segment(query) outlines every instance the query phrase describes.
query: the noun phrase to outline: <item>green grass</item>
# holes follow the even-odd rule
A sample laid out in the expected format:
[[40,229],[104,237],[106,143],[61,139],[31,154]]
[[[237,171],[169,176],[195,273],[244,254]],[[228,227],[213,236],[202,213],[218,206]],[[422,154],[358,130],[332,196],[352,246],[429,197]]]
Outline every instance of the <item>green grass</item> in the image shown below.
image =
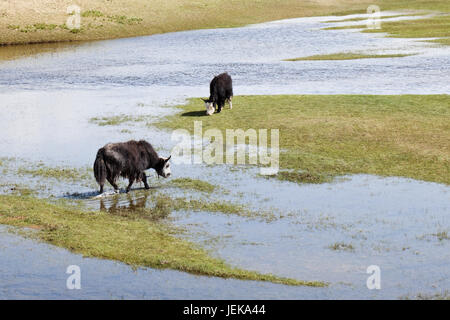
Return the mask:
[[434,234],[432,235],[434,236],[440,241],[446,240],[450,240],[450,236],[447,231],[441,231]]
[[329,246],[329,249],[336,251],[354,251],[354,248],[352,244],[348,244],[343,242],[337,242]]
[[[249,280],[266,281],[288,285],[301,285],[321,287],[327,284],[316,281],[304,281],[244,270],[230,266],[218,259],[209,256],[207,252],[191,243],[176,237],[176,230],[165,224],[156,222],[145,218],[142,213],[134,215],[129,213],[123,215],[94,211],[90,212],[61,204],[51,204],[45,201],[29,197],[0,195],[0,223],[20,227],[34,228],[36,232],[26,233],[26,235],[86,256],[121,261],[130,265],[157,268],[167,268],[202,275]],[[148,214],[155,210],[158,215],[167,216],[167,209],[164,204],[156,204]]]
[[444,12],[450,12],[450,2],[446,0],[379,0],[372,3],[380,6],[381,10],[399,10],[403,9],[416,10],[428,10]]
[[326,182],[330,182],[332,180],[333,176],[329,175],[328,176],[320,173],[312,172],[307,172],[287,171],[281,171],[277,174],[277,178],[280,180],[284,180],[292,182],[303,183],[309,183],[318,184]]
[[327,54],[321,55],[317,55],[288,59],[283,60],[286,61],[304,61],[325,60],[349,60],[360,59],[383,58],[387,58],[406,57],[414,54],[371,54],[355,53],[345,52],[343,53]]
[[170,185],[171,184],[179,188],[196,190],[198,191],[210,193],[214,191],[215,190],[215,186],[205,181],[197,179],[185,178],[178,178],[170,181]]
[[10,30],[15,30],[24,33],[32,32],[45,31],[51,31],[62,27],[55,24],[37,23],[30,25],[26,25],[22,27],[19,25],[9,25],[6,27]]
[[119,197],[114,198],[112,204],[107,210],[109,214],[110,213],[121,217],[125,217],[131,219],[146,219],[152,221],[160,221],[166,218],[170,215],[173,210],[173,206],[171,198],[159,195],[155,195],[151,197],[152,201],[152,205],[148,205],[148,194],[145,194],[144,197],[138,199],[138,202],[131,204],[133,202],[130,197],[130,204],[126,206],[119,205]]
[[387,32],[390,37],[411,38],[450,37],[450,15],[440,15],[435,17],[425,19],[391,22],[386,22],[381,24],[381,29],[369,29],[362,31],[367,33],[382,32]]
[[81,13],[81,17],[88,18],[96,18],[103,17],[104,15],[101,11],[97,10],[86,10]]
[[174,210],[187,210],[196,211],[213,212],[217,212],[225,214],[231,214],[248,217],[262,216],[262,214],[248,210],[245,206],[237,204],[227,201],[208,201],[200,199],[174,198],[171,198],[171,208]]
[[49,167],[41,163],[37,165],[31,165],[27,167],[22,167],[18,168],[17,173],[19,175],[30,175],[34,177],[51,178],[59,180],[72,181],[84,181],[82,180],[92,179],[93,173],[90,168],[80,168],[58,167]]
[[234,215],[246,218],[255,219],[267,222],[271,222],[279,218],[282,218],[282,215],[276,215],[274,211],[264,210],[253,210],[242,204],[214,199],[207,197],[197,197],[193,198],[184,196],[180,197],[175,197],[169,196],[157,190],[156,190],[150,194],[146,191],[144,193],[140,194],[139,201],[126,208],[119,205],[119,197],[112,200],[117,204],[110,207],[109,211],[111,212],[132,211],[132,215],[143,210],[146,215],[147,213],[148,200],[152,203],[158,203],[170,212],[175,211],[184,211],[201,212],[216,213],[228,215]]
[[324,30],[338,30],[355,29],[363,29],[367,27],[366,25],[353,25],[349,26],[342,26],[328,27],[321,29]]
[[[236,215],[251,218],[260,218],[269,221],[273,221],[275,217],[274,213],[270,211],[265,212],[261,211],[256,212],[249,209],[243,205],[234,203],[229,201],[223,201],[199,199],[191,199],[184,197],[172,198],[165,195],[166,205],[173,211],[185,210],[188,211],[201,211]],[[14,174],[19,176],[28,175],[34,177],[39,177],[45,179],[55,179],[60,181],[64,181],[78,183],[89,181],[94,182],[92,168],[86,168],[54,167],[48,167],[41,163],[36,164],[31,164],[26,167],[19,167]],[[216,190],[215,186],[205,181],[187,178],[178,178],[169,181],[168,184],[179,188],[204,192],[209,194]],[[22,195],[37,195],[36,191],[20,185],[15,185],[11,190],[13,194]],[[161,202],[163,198],[160,194],[157,198],[151,197],[155,202]]]
[[26,186],[15,183],[13,184],[5,184],[5,183],[0,185],[0,188],[7,188],[6,192],[9,193],[13,195],[22,196],[35,196],[37,195],[37,191]]
[[142,22],[144,20],[141,18],[131,17],[130,19],[129,17],[122,15],[113,15],[107,17],[109,21],[119,24],[128,25],[138,24]]
[[[368,17],[362,17],[358,18],[352,18],[340,20],[332,20],[324,21],[324,23],[334,23],[347,22],[351,22],[364,21],[368,19]],[[380,17],[380,19],[388,19],[401,17],[414,16],[419,15],[417,14],[399,14],[401,15],[385,16]]]
[[242,204],[235,203],[230,201],[225,201],[201,198],[195,199],[184,197],[172,197],[165,195],[160,194],[152,197],[153,201],[158,200],[163,201],[170,210],[171,211],[183,211],[206,212],[240,216],[245,218],[260,219],[269,222],[274,221],[277,217],[272,211],[252,210]]
[[100,126],[111,126],[120,125],[124,123],[135,122],[141,122],[148,118],[147,117],[143,115],[139,116],[121,115],[118,115],[114,116],[94,117],[89,120],[89,122],[96,124]]
[[365,24],[348,26],[328,27],[323,30],[363,29],[362,32],[369,33],[387,33],[389,37],[406,38],[444,38],[435,40],[433,41],[445,45],[449,45],[450,29],[450,5],[446,6],[437,6],[433,9],[430,5],[427,9],[438,10],[441,9],[441,13],[436,16],[428,18],[386,22],[381,22],[381,29],[368,29]]
[[[280,129],[280,149],[287,151],[280,153],[280,169],[288,169],[292,172],[298,171],[299,182],[303,182],[306,176],[319,182],[337,176],[349,174],[371,174],[383,176],[398,176],[450,184],[450,96],[446,95],[286,95],[283,96],[236,96],[233,100],[233,110],[224,109],[222,113],[211,116],[205,116],[204,107],[199,99],[191,99],[187,105],[179,106],[181,112],[163,119],[157,126],[170,129],[185,128],[193,133],[193,121],[203,120],[203,131],[212,128],[218,128],[225,134],[225,129]],[[294,173],[282,173],[279,177],[293,181],[297,180]]]
[[444,38],[432,40],[427,41],[429,42],[436,43],[443,45],[450,45],[450,37],[448,38]]

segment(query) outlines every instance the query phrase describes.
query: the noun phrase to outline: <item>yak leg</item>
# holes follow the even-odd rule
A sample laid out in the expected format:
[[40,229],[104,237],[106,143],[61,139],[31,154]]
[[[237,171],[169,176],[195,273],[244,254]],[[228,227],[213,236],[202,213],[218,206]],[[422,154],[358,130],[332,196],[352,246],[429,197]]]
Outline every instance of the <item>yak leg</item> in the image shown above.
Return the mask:
[[131,187],[133,184],[135,179],[131,178],[129,179],[129,183],[126,189],[127,194],[130,190],[131,188]]
[[104,190],[104,186],[102,183],[100,186],[100,194],[103,194]]
[[229,97],[228,100],[229,106],[231,110],[232,108],[232,97]]
[[108,182],[113,186],[115,192],[118,193],[119,193],[119,188],[115,182],[114,179],[110,178],[107,178]]
[[150,188],[147,182],[147,177],[144,171],[141,176],[142,182],[144,183],[145,189],[150,189]]

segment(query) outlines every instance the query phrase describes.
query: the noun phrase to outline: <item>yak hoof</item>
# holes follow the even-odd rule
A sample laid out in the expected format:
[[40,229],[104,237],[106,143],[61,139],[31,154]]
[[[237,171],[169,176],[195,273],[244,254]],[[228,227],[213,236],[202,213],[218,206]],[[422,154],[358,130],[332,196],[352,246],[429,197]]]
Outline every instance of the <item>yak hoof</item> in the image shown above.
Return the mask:
[[114,193],[119,194],[120,192],[120,190],[119,189],[115,189],[114,192]]

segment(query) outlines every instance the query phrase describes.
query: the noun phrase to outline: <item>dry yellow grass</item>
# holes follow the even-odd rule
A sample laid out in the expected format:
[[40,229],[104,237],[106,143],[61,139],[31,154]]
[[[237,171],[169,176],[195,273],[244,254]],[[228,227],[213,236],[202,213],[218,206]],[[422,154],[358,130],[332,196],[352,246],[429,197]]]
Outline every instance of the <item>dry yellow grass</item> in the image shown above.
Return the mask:
[[84,14],[81,19],[81,32],[73,32],[63,27],[68,17],[66,11],[68,6],[75,3],[71,0],[1,0],[0,5],[0,44],[15,44],[106,39],[153,34],[176,31],[206,28],[232,27],[272,20],[305,16],[326,15],[349,10],[353,12],[364,11],[370,0],[313,0],[309,1],[295,0],[198,0],[194,1],[178,0],[79,0],[75,2]]
[[[368,5],[377,4],[384,10],[413,9],[447,11],[449,5],[443,0],[273,0],[79,0],[4,0],[0,0],[0,45],[47,43],[97,40],[146,35],[169,32],[207,28],[234,27],[274,20],[310,16],[340,15],[355,13],[365,13]],[[0,60],[10,59],[41,52],[52,51],[62,47],[49,44],[43,46],[23,46],[19,49],[0,47]],[[77,4],[81,10],[81,30],[69,30],[66,26],[68,6]]]
[[[71,41],[78,41],[108,39],[205,28],[233,27],[273,20],[308,16],[337,15],[356,13],[365,13],[368,5],[375,4],[380,6],[381,10],[420,9],[447,11],[449,5],[443,0],[278,0],[79,0],[75,1],[71,0],[0,0],[0,45]],[[67,7],[74,4],[78,5],[82,10],[81,31],[72,31],[64,27],[68,18]]]

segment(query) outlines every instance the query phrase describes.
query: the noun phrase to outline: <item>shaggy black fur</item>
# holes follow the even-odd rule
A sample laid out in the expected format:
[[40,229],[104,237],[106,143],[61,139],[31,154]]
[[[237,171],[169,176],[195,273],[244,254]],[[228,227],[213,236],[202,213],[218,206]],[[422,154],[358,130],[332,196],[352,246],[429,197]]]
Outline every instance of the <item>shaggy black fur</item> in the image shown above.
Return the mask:
[[136,181],[142,181],[147,189],[149,189],[146,176],[144,171],[151,168],[155,169],[158,175],[165,177],[163,169],[166,163],[170,158],[165,159],[160,157],[149,143],[143,140],[139,141],[132,140],[124,143],[111,143],[106,145],[98,150],[95,162],[93,167],[96,180],[100,186],[100,193],[103,193],[103,188],[106,180],[113,186],[116,192],[118,192],[118,187],[116,183],[118,176],[129,179],[129,184],[127,188],[128,193],[132,185]]
[[218,106],[217,112],[219,113],[227,100],[229,101],[233,96],[232,79],[228,73],[223,73],[215,77],[214,77],[210,84],[210,96],[208,100],[203,100],[206,102],[212,102],[215,108]]

